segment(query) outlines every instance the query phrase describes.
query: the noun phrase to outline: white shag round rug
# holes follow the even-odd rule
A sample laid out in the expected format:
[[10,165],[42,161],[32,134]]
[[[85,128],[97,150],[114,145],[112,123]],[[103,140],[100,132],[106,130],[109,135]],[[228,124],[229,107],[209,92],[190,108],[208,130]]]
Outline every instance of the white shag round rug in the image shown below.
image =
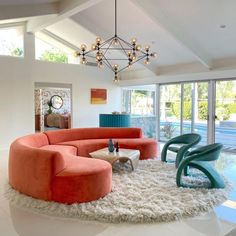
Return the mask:
[[[226,180],[226,189],[189,188],[178,188],[176,185],[176,170],[173,164],[168,164],[155,160],[139,161],[139,167],[133,172],[126,166],[119,168],[115,167],[113,174],[113,185],[112,192],[103,198],[93,202],[69,205],[53,202],[49,202],[35,199],[19,193],[13,189],[8,185],[6,192],[6,196],[10,201],[10,203],[16,206],[25,208],[48,215],[77,218],[85,220],[93,220],[116,223],[125,222],[139,223],[150,222],[163,222],[177,220],[182,218],[195,216],[203,212],[209,211],[215,206],[225,201],[232,185]],[[208,184],[208,180],[204,177],[200,177],[195,173],[195,177],[186,177],[185,181],[204,185]]]

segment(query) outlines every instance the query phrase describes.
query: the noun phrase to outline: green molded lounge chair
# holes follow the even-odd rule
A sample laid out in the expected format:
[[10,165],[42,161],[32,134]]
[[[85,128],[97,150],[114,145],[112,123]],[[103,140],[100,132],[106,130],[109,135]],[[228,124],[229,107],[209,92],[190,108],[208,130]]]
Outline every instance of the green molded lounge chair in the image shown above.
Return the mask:
[[[175,163],[176,168],[177,168],[179,164],[184,157],[187,153],[189,149],[200,142],[201,138],[202,137],[198,134],[194,133],[189,133],[179,136],[178,136],[170,140],[166,143],[165,144],[162,150],[161,156],[161,160],[164,162],[168,162],[167,159],[167,150],[177,153]],[[175,145],[177,144],[178,146]]]
[[194,150],[188,153],[188,155],[183,159],[179,165],[176,176],[176,183],[178,187],[195,187],[193,186],[189,186],[183,183],[182,182],[182,177],[183,171],[186,176],[187,174],[187,168],[190,167],[195,168],[199,170],[205,174],[211,182],[211,186],[208,188],[224,188],[225,186],[224,180],[222,178],[213,166],[213,165],[208,162],[210,161],[214,161],[218,159],[222,148],[223,148],[223,145],[219,143],[215,143],[215,144],[208,145]]

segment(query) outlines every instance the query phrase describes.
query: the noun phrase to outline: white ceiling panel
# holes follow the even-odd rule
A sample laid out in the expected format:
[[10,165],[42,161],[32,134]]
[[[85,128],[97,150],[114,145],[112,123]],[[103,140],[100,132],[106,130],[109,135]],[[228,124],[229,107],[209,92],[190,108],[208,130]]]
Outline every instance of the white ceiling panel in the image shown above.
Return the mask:
[[[180,0],[176,1],[170,0],[151,0],[144,2],[154,8],[160,8],[165,15],[174,23],[176,27],[180,28],[182,33],[191,37],[197,44],[202,49],[213,59],[216,59],[236,56],[236,49],[235,45],[236,39],[236,13],[235,15],[236,4],[236,0]],[[225,28],[221,28],[220,26],[225,26]]]
[[58,0],[0,0],[0,5],[22,5],[33,4],[37,4],[50,3],[60,1]]

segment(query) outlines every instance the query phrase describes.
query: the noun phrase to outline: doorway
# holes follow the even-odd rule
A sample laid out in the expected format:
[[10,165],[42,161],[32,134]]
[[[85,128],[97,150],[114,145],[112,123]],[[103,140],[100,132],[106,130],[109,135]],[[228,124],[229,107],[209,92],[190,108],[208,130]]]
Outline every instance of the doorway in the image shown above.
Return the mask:
[[71,116],[72,112],[71,108],[72,103],[71,98],[72,97],[71,86],[70,84],[63,84],[41,83],[35,83],[35,88],[34,92],[35,100],[35,132],[43,132],[48,130],[67,129],[71,128]]

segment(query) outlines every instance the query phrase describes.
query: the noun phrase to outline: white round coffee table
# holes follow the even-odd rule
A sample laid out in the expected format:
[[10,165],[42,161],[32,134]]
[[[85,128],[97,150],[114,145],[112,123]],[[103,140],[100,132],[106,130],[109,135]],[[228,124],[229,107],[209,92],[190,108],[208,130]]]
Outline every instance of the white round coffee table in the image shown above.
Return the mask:
[[115,152],[109,152],[107,147],[93,152],[89,153],[92,158],[94,158],[104,160],[108,162],[112,165],[116,162],[118,161],[122,163],[130,162],[131,167],[132,171],[136,169],[138,165],[140,155],[140,151],[139,150],[129,149],[125,149],[121,148],[120,147],[119,152],[113,151]]

